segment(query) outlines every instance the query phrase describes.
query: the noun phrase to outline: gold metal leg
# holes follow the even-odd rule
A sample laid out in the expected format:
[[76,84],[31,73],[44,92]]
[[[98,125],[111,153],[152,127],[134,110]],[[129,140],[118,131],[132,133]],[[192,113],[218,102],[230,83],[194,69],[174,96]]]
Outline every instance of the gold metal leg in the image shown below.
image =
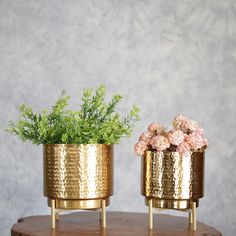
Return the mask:
[[196,202],[193,202],[192,205],[192,230],[195,231],[196,231],[197,225],[197,221],[196,217],[197,219],[196,210]]
[[193,222],[193,216],[192,212],[193,211],[189,212],[189,224],[192,224]]
[[106,228],[106,201],[104,200],[102,200],[102,227],[105,228]]
[[56,216],[56,221],[60,220],[59,219],[59,212],[56,212],[55,218]]
[[52,200],[51,198],[51,228],[54,229],[55,227],[55,200]]
[[102,209],[99,213],[99,218],[101,222],[102,219]]
[[153,229],[153,203],[152,199],[147,200],[149,201],[149,229]]

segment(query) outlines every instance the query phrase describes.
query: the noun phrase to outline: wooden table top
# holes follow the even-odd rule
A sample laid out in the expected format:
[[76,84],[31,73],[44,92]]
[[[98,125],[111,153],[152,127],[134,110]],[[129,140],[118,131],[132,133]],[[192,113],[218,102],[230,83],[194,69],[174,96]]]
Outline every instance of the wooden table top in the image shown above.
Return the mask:
[[87,236],[97,235],[106,236],[151,236],[155,235],[162,236],[222,236],[222,234],[214,228],[200,222],[197,223],[197,231],[192,233],[188,223],[188,218],[184,217],[179,217],[162,214],[154,214],[154,230],[147,230],[147,224],[148,214],[142,213],[107,212],[107,229],[101,229],[101,223],[99,219],[99,212],[79,212],[75,213],[60,215],[60,219],[56,224],[56,228],[52,231],[51,226],[50,216],[32,216],[19,219],[17,223],[11,228],[11,236],[59,236],[63,235],[70,236],[80,235]]

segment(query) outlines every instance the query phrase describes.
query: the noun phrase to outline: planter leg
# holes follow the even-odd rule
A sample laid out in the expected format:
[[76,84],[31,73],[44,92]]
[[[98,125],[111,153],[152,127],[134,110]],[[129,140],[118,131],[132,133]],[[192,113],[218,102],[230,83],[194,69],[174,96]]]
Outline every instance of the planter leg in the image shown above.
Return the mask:
[[192,224],[193,222],[193,218],[192,209],[190,213],[189,211],[189,224]]
[[152,206],[153,208],[153,203],[152,199],[147,200],[149,201],[149,228],[150,230],[153,229],[153,211]]
[[104,200],[102,200],[102,227],[105,228],[106,228],[106,201]]
[[101,222],[102,220],[102,209],[99,213],[99,218]]
[[196,231],[197,225],[197,221],[196,217],[197,219],[196,210],[196,202],[193,202],[192,205],[192,230],[195,231]]
[[59,219],[59,212],[56,212],[55,218],[56,216],[56,221],[60,220]]
[[51,228],[54,229],[55,227],[55,200],[52,200],[51,198]]

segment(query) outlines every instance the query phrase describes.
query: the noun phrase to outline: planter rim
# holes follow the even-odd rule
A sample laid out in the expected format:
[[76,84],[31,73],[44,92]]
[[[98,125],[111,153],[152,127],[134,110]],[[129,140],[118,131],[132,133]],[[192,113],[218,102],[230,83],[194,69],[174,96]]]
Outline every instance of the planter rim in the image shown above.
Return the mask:
[[61,145],[68,146],[81,146],[93,145],[96,146],[94,145],[99,146],[101,145],[102,147],[102,145],[107,146],[111,146],[114,144],[101,144],[97,143],[85,144],[66,144],[60,143],[62,144],[59,143],[57,144],[43,144],[41,145],[50,146],[63,146]]

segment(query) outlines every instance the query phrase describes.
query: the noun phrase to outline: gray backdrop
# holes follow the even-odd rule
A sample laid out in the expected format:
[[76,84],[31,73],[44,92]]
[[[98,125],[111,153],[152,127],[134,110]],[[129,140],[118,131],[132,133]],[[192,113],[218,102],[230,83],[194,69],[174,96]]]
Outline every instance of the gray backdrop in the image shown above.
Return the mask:
[[198,121],[205,127],[210,144],[206,154],[206,167],[205,196],[200,202],[198,213],[199,220],[216,227],[226,236],[236,235],[235,186],[236,181],[235,160],[235,128],[236,112],[234,102],[236,98],[236,1],[216,0],[155,0],[151,1],[131,0],[96,0],[92,1],[70,0],[0,0],[0,90],[1,122],[0,149],[1,153],[0,168],[0,236],[9,236],[11,225],[20,217],[37,214],[49,214],[42,191],[42,147],[20,142],[18,139],[4,132],[8,120],[18,118],[18,106],[23,102],[32,105],[37,111],[51,106],[64,88],[72,97],[71,103],[74,108],[78,105],[83,88],[96,86],[101,82],[107,86],[109,98],[114,93],[124,94],[124,99],[119,109],[126,113],[133,103],[139,104],[142,109],[141,120],[137,125],[132,136],[123,140],[115,149],[115,193],[108,210],[147,212],[143,198],[140,194],[139,182],[140,174],[140,158],[133,155],[133,146],[139,135],[151,121],[159,121],[168,127],[173,116],[180,113],[190,116]]

